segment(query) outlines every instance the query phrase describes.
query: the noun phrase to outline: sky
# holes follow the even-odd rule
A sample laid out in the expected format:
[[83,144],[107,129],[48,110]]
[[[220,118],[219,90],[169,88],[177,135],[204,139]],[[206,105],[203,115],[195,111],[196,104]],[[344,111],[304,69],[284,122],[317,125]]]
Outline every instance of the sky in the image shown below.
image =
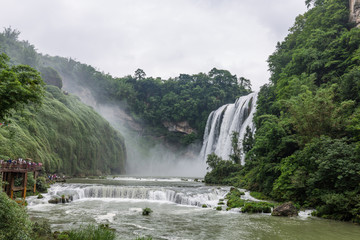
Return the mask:
[[20,39],[29,41],[39,52],[53,56],[70,57],[78,61],[91,65],[100,71],[119,77],[133,75],[136,69],[141,68],[149,76],[167,79],[183,73],[194,74],[201,72],[207,73],[213,68],[229,70],[232,74],[250,79],[254,90],[267,83],[270,76],[266,60],[275,50],[276,43],[283,40],[298,15],[306,12],[305,0],[143,0],[0,0],[0,28],[11,27],[21,32]]

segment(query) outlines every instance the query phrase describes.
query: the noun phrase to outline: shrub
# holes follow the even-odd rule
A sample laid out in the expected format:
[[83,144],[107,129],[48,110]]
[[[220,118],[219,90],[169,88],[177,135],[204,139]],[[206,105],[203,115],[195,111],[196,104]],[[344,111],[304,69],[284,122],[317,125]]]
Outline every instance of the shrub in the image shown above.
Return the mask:
[[27,214],[24,208],[20,206],[14,201],[8,198],[6,194],[0,191],[0,240],[26,240],[31,239],[32,231],[31,227],[31,223],[28,218]]
[[261,200],[268,200],[269,198],[262,193],[260,192],[250,192],[250,195],[255,198]]
[[33,233],[34,231],[35,239],[41,239],[41,238],[45,239],[49,239],[51,235],[51,230],[50,225],[47,221],[46,221],[39,222],[35,222],[33,226],[32,227]]
[[114,240],[116,236],[115,232],[106,225],[100,225],[96,227],[97,226],[91,225],[80,227],[80,229],[72,230],[67,233],[69,240]]
[[216,207],[216,209],[217,211],[221,211],[223,209],[221,208],[223,207],[220,206]]
[[36,189],[38,192],[45,193],[47,192],[48,184],[47,185],[45,177],[38,177],[36,180]]
[[244,213],[271,213],[271,207],[275,206],[274,205],[270,203],[264,202],[246,202],[244,206],[241,210]]
[[150,215],[150,213],[154,212],[149,208],[144,208],[142,214],[142,215],[146,216]]
[[227,194],[225,198],[228,199],[227,204],[228,207],[231,208],[236,208],[243,207],[245,203],[245,200],[241,199],[241,196],[244,195],[244,192],[242,192],[235,188],[231,188],[229,193]]

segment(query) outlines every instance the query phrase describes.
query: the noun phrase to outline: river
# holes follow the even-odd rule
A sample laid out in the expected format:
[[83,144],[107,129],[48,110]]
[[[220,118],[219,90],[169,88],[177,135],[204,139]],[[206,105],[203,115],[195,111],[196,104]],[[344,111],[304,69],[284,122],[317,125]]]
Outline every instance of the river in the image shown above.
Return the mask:
[[[66,230],[88,224],[108,223],[118,234],[118,239],[133,239],[137,237],[150,236],[154,239],[167,239],[171,240],[190,239],[198,240],[205,239],[233,240],[246,239],[267,239],[271,240],[312,239],[320,240],[359,239],[360,233],[360,226],[349,223],[327,220],[311,217],[308,212],[301,212],[300,216],[291,218],[273,217],[268,214],[247,214],[241,213],[237,210],[226,211],[224,206],[223,212],[214,209],[229,190],[229,187],[207,186],[195,179],[138,177],[129,177],[122,176],[103,179],[73,179],[64,184],[53,184],[42,200],[35,197],[29,197],[28,213],[33,220],[47,219],[51,226],[53,231],[60,230]],[[48,204],[47,201],[56,195],[64,195],[73,195],[73,201],[65,204]],[[146,207],[150,208],[154,211],[148,216],[142,216],[142,209]],[[250,198],[248,191],[244,198]],[[208,208],[203,208],[204,204]]]

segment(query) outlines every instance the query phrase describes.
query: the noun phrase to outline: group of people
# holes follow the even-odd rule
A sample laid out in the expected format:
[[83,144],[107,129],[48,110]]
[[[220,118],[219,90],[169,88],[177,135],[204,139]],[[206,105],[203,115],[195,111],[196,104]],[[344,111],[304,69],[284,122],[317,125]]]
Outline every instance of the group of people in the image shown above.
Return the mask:
[[0,165],[6,164],[11,165],[15,165],[19,164],[20,165],[37,166],[42,166],[42,163],[39,163],[33,162],[30,160],[27,161],[21,158],[16,159],[14,160],[9,158],[8,160],[1,159],[0,161]]

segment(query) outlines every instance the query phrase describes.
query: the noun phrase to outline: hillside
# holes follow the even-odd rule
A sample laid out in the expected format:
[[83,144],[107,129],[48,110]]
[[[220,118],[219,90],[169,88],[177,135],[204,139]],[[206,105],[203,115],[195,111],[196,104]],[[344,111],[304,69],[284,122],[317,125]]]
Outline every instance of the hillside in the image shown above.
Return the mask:
[[308,207],[316,207],[318,216],[343,220],[360,221],[360,147],[359,127],[360,97],[360,29],[355,27],[355,23],[349,21],[349,0],[312,1],[308,0],[309,10],[303,15],[298,16],[286,39],[277,45],[276,50],[268,59],[271,75],[270,84],[263,86],[259,94],[257,111],[255,119],[256,129],[255,140],[246,156],[246,164],[242,174],[242,185],[265,194],[279,201],[293,201]]
[[[91,98],[96,104],[120,105],[127,119],[124,123],[127,128],[145,135],[150,136],[180,145],[186,145],[198,140],[202,140],[207,118],[210,112],[224,104],[233,102],[239,97],[251,93],[251,84],[249,80],[232,74],[226,70],[212,68],[209,73],[187,74],[182,74],[178,77],[166,79],[147,77],[145,72],[139,68],[135,71],[134,76],[114,77],[98,70],[92,66],[79,62],[74,59],[40,54],[30,42],[18,40],[20,32],[7,27],[0,35],[0,50],[10,56],[13,64],[27,64],[43,73],[51,74],[51,79],[44,78],[45,82],[61,87],[65,90],[78,96],[82,95],[82,99]],[[59,76],[63,81],[56,81]]]
[[77,97],[69,95],[64,95],[57,87],[51,86],[47,86],[47,90],[42,105],[37,109],[33,106],[29,106],[24,109],[21,115],[16,115],[10,119],[9,125],[0,127],[0,158],[5,158],[9,157],[14,158],[20,157],[25,158],[31,158],[37,161],[43,162],[47,172],[60,172],[77,175],[92,174],[123,173],[125,168],[126,152],[122,136],[117,132],[99,115],[91,108],[81,103]]

